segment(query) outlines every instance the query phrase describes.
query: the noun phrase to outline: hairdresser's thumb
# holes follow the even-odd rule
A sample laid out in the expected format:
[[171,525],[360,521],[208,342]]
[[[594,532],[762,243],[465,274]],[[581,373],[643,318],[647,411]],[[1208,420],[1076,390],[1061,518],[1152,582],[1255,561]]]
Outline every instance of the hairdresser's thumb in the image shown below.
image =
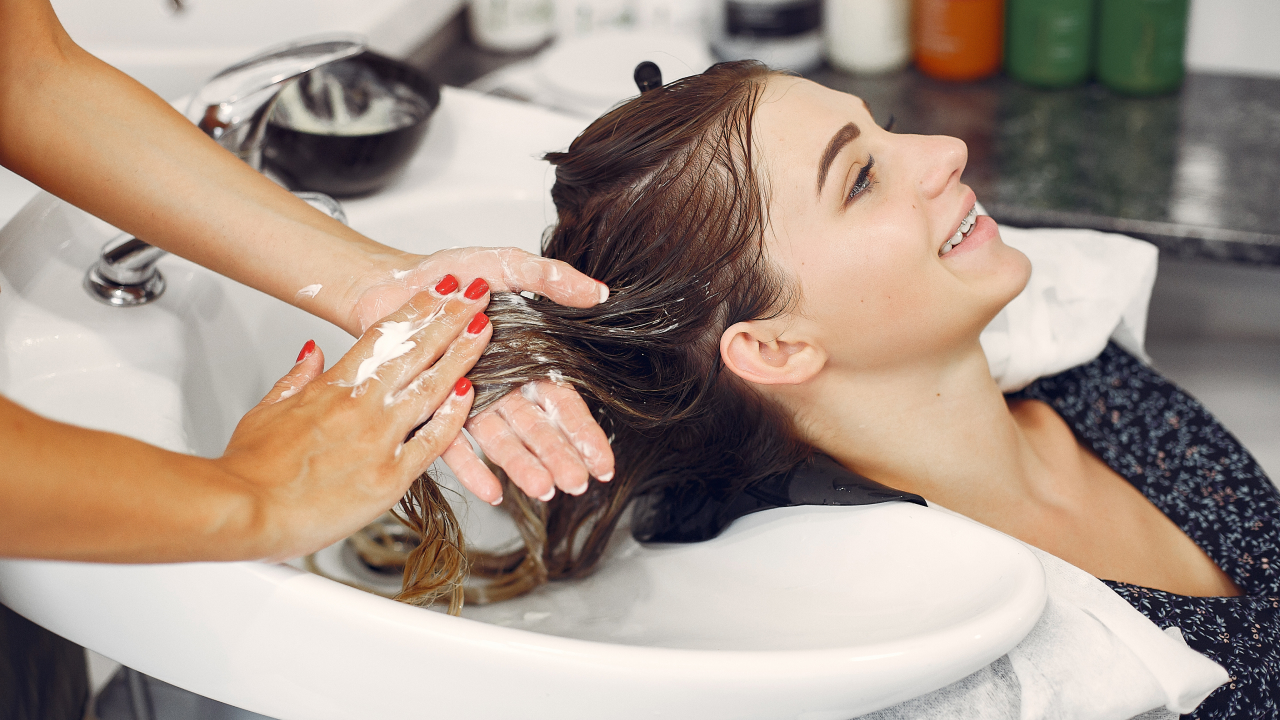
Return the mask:
[[571,307],[588,308],[605,301],[609,295],[609,289],[605,284],[591,278],[570,265],[561,261],[542,258],[538,258],[534,261],[524,264],[521,290],[529,290],[545,297],[558,304]]
[[293,368],[277,382],[264,398],[260,405],[271,405],[291,397],[299,392],[309,383],[323,372],[324,366],[324,358],[323,353],[313,340],[309,340],[303,347]]

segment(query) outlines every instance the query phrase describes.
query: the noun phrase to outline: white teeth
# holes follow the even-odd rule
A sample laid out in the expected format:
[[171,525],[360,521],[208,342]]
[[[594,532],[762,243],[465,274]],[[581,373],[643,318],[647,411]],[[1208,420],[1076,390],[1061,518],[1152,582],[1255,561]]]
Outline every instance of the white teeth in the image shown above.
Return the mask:
[[959,245],[976,224],[976,206],[973,206],[969,211],[961,223],[956,233],[944,244],[940,250],[939,255],[946,255],[954,246]]

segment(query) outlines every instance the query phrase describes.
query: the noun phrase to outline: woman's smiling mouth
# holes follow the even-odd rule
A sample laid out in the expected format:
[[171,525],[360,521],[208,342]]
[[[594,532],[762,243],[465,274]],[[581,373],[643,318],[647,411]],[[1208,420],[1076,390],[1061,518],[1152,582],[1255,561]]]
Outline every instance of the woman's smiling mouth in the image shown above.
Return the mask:
[[975,225],[977,216],[976,205],[974,205],[968,212],[953,235],[943,244],[939,252],[939,256],[945,255],[951,251],[956,246],[961,244]]

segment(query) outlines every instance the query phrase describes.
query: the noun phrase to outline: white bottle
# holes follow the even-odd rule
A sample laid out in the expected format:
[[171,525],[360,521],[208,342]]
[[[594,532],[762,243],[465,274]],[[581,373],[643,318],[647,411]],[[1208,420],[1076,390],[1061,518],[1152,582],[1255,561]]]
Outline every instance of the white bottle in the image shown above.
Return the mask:
[[773,68],[804,72],[814,69],[822,62],[822,0],[717,0],[712,3],[709,19],[713,50],[724,60],[757,59]]
[[824,0],[824,31],[827,59],[835,69],[853,73],[880,73],[898,69],[906,65],[910,57],[910,0]]
[[500,52],[521,52],[535,48],[550,38],[554,29],[554,0],[469,0],[469,24],[472,37],[476,44],[485,49]]

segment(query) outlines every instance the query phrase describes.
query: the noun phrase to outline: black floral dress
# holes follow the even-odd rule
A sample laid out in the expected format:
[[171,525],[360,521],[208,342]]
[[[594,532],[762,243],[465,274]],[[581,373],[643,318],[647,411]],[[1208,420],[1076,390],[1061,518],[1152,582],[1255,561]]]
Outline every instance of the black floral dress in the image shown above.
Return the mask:
[[1078,440],[1138,489],[1208,554],[1244,593],[1241,597],[1190,597],[1118,582],[1104,581],[1120,595],[1162,628],[1177,626],[1190,646],[1224,666],[1232,679],[1209,696],[1190,717],[1201,718],[1280,718],[1280,493],[1251,456],[1229,432],[1195,399],[1115,345],[1109,345],[1096,360],[1037,382],[1010,397],[1041,400],[1052,406],[1072,428]]

